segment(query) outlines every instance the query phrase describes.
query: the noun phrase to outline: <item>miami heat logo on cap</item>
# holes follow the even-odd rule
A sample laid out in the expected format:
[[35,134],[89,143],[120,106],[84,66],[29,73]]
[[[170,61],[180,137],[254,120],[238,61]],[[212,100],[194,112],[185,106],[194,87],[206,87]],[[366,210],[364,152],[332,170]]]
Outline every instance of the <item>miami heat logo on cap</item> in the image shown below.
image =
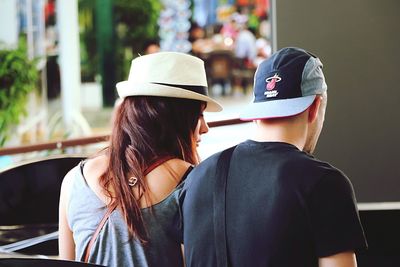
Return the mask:
[[276,90],[274,90],[276,85],[276,83],[281,81],[281,77],[276,73],[274,76],[270,77],[269,77],[265,80],[267,84],[266,85],[266,90],[264,93],[264,95],[268,98],[272,97],[276,97],[278,95],[278,91]]

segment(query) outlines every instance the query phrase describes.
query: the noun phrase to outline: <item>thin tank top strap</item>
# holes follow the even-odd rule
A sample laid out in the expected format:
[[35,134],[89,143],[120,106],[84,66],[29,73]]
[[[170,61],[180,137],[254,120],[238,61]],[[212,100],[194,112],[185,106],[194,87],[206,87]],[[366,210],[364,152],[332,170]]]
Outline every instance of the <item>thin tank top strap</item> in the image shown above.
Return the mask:
[[176,158],[175,156],[170,155],[168,156],[164,156],[159,158],[154,161],[145,169],[144,174],[145,175],[146,175],[156,168],[161,165],[167,161],[171,159]]
[[182,177],[181,182],[182,182],[186,179],[189,174],[194,168],[194,166],[192,165],[190,165]]

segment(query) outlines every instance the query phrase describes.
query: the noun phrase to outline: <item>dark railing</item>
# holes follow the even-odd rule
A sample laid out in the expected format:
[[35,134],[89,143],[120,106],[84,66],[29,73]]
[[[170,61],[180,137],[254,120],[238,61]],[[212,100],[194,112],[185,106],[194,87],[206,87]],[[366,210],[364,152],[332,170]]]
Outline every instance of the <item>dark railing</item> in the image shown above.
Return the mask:
[[[10,147],[0,148],[0,156],[4,155],[8,155],[25,153],[46,150],[60,149],[64,149],[69,147],[82,146],[108,141],[110,135],[99,135],[95,136],[85,137],[65,140],[62,140],[50,142],[40,143],[15,147]],[[209,127],[215,127],[232,125],[236,124],[245,123],[245,122],[238,119],[226,119],[228,120],[223,120],[208,122]]]

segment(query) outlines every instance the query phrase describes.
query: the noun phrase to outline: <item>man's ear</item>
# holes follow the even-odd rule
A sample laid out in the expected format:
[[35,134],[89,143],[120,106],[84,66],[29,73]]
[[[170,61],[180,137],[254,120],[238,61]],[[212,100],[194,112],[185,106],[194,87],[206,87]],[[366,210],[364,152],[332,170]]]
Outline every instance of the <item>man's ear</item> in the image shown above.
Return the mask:
[[317,95],[313,102],[309,108],[308,121],[310,123],[314,122],[318,116],[318,112],[321,104],[322,98],[321,96]]

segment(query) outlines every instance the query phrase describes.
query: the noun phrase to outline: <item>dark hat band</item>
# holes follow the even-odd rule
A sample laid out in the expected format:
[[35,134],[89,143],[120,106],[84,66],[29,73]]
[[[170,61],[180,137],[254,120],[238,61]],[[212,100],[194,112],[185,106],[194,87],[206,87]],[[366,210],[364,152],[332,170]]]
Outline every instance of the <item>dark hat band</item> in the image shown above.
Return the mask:
[[207,96],[208,96],[208,90],[206,86],[202,86],[186,85],[171,84],[165,83],[154,83],[152,84],[156,84],[168,86],[179,88],[194,92],[200,94]]

